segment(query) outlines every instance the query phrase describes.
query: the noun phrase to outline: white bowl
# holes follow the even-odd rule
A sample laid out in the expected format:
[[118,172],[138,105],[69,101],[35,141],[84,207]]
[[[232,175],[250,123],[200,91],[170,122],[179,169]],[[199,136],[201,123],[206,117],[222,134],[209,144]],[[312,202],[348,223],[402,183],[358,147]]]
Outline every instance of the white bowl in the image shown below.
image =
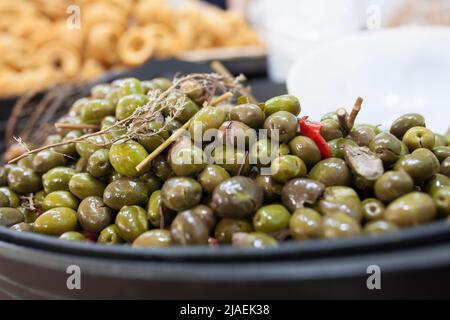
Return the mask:
[[395,29],[388,29],[377,31],[363,32],[340,39],[321,47],[305,57],[296,61],[289,72],[287,83],[289,93],[297,96],[302,103],[302,115],[310,115],[312,119],[319,119],[324,113],[335,110],[339,107],[350,109],[358,95],[364,98],[363,107],[356,122],[363,123],[382,124],[385,129],[396,118],[404,113],[415,112],[423,114],[427,121],[427,126],[436,132],[445,133],[450,125],[450,28],[440,27],[406,27]]

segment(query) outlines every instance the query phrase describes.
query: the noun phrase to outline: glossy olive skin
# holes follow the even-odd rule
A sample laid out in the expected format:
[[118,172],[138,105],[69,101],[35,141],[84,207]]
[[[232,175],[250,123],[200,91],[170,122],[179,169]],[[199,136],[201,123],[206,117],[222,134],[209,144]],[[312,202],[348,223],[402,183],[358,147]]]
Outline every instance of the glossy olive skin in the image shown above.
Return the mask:
[[321,121],[323,125],[323,126],[320,130],[321,135],[326,141],[330,141],[336,139],[344,137],[339,124],[340,123],[336,120],[323,120],[325,121]]
[[69,115],[71,115],[76,116],[80,114],[81,110],[81,108],[89,103],[89,98],[84,97],[84,98],[77,99],[72,105],[69,111]]
[[366,198],[361,204],[361,208],[362,214],[364,221],[374,221],[381,220],[384,216],[385,207],[383,203],[379,200],[374,198]]
[[234,218],[238,219],[247,217],[261,207],[263,200],[263,191],[252,179],[241,176],[236,176],[224,181],[215,188],[212,194],[210,207],[215,210],[216,214],[223,218]]
[[120,236],[126,241],[131,243],[141,234],[148,230],[148,225],[147,216],[145,211],[142,207],[136,206],[124,206],[117,215],[115,220],[115,224],[119,231]]
[[97,240],[98,243],[103,244],[111,245],[120,243],[124,242],[120,235],[118,227],[114,224],[107,227],[101,231],[99,236]]
[[206,130],[213,129],[217,129],[226,121],[227,115],[225,111],[221,108],[211,106],[207,106],[200,109],[200,110],[192,119],[189,127],[189,131],[191,139],[198,141],[204,136]]
[[109,159],[112,166],[116,171],[125,176],[136,177],[141,174],[136,170],[136,166],[144,160],[148,155],[148,153],[144,147],[138,143],[131,140],[121,144],[115,144],[111,146],[109,153]]
[[155,247],[160,248],[169,247],[172,243],[170,231],[161,229],[156,229],[147,231],[138,236],[134,241],[132,245],[134,247]]
[[434,135],[435,137],[435,142],[434,147],[447,146],[448,146],[448,142],[446,137],[443,135],[435,133]]
[[143,94],[144,92],[143,88],[140,81],[138,79],[129,77],[131,78],[119,79],[117,80],[112,83],[113,85],[118,87],[120,92],[120,96],[125,96],[133,94]]
[[300,208],[295,210],[289,222],[290,233],[293,239],[298,240],[302,240],[320,237],[322,225],[322,218],[320,214],[316,211],[312,209],[308,208]]
[[309,178],[317,181],[327,186],[346,186],[350,185],[351,181],[351,174],[349,169],[347,165],[344,160],[337,158],[330,158],[321,161],[314,166],[309,173]]
[[149,100],[147,95],[142,94],[134,94],[130,95],[124,96],[118,100],[117,106],[115,110],[115,116],[118,121],[122,120],[132,115],[137,108],[142,106],[146,104]]
[[34,227],[29,223],[23,222],[15,224],[14,225],[10,227],[10,230],[21,232],[32,232],[34,231]]
[[267,117],[264,123],[264,129],[268,130],[268,136],[273,140],[283,142],[287,142],[293,138],[296,134],[299,127],[298,123],[298,119],[293,114],[286,111],[279,111],[274,113]]
[[272,161],[271,167],[271,171],[274,178],[277,182],[281,183],[285,183],[289,180],[295,178],[300,178],[306,176],[307,170],[305,163],[298,157],[293,155],[283,155],[285,156],[280,156],[276,158]]
[[308,167],[312,167],[321,160],[321,154],[318,147],[313,140],[308,137],[304,136],[297,136],[289,141],[289,148],[292,154],[297,156],[304,161],[304,162]]
[[9,200],[7,196],[5,194],[1,193],[0,194],[0,207],[8,207],[9,205]]
[[96,179],[88,173],[79,173],[74,175],[73,175],[69,182],[69,191],[81,200],[89,196],[99,196],[99,197],[103,196],[103,192],[106,186],[100,181]]
[[444,216],[449,216],[450,214],[450,186],[446,186],[438,189],[431,195],[436,206],[439,215]]
[[226,121],[218,128],[216,140],[230,148],[244,149],[248,148],[251,142],[256,140],[257,135],[255,130],[251,128],[245,124],[241,122],[235,121]]
[[14,208],[5,207],[1,207],[0,210],[0,226],[6,227],[8,228],[18,223],[20,223],[24,221],[24,215],[18,210]]
[[389,167],[395,163],[400,157],[405,152],[402,146],[402,142],[393,135],[387,132],[382,132],[376,136],[369,145],[370,150],[378,155],[381,160],[382,160],[385,167]]
[[327,239],[345,238],[354,236],[358,235],[362,232],[361,227],[357,220],[343,213],[337,213],[330,216],[325,216],[323,219],[321,233],[321,237]]
[[280,111],[284,111],[289,112],[295,116],[296,116],[300,113],[301,109],[300,103],[296,97],[292,95],[280,95],[282,96],[277,96],[270,99],[265,102],[264,107],[264,113],[268,116],[275,113]]
[[[74,143],[70,143],[63,145],[55,147],[54,146],[54,151],[63,155],[74,158],[78,156],[75,145]],[[82,135],[82,132],[78,130],[73,130],[69,132],[68,132],[62,140],[63,141],[67,141],[78,138]]]
[[390,129],[390,133],[391,133],[399,139],[402,139],[404,135],[410,128],[419,126],[421,127],[425,127],[425,120],[423,116],[419,114],[414,113],[410,113],[401,116],[395,120],[392,124]]
[[162,77],[158,77],[148,81],[141,81],[141,85],[146,89],[153,90],[157,89],[165,91],[166,90],[172,85],[172,83],[169,79]]
[[234,234],[233,233],[232,242],[233,247],[240,248],[253,248],[262,249],[272,247],[277,247],[278,243],[275,238],[267,234],[261,232],[243,233],[239,232]]
[[220,243],[232,243],[232,237],[234,233],[243,232],[247,233],[253,231],[253,226],[249,221],[242,219],[229,219],[225,218],[220,220],[217,225],[215,229],[214,236]]
[[97,178],[105,176],[112,172],[112,167],[109,161],[109,149],[99,149],[90,156],[88,160],[86,169],[88,173]]
[[197,174],[203,170],[206,166],[204,153],[202,149],[191,143],[181,143],[172,147],[169,154],[169,163],[172,170],[176,175],[181,176],[189,176]]
[[406,155],[400,158],[394,166],[394,170],[399,171],[403,171],[409,174],[416,184],[420,183],[430,178],[439,171],[439,167],[435,163],[439,163],[437,159],[433,153],[428,154],[416,152],[421,149],[418,149],[411,154]]
[[56,167],[46,172],[42,177],[42,182],[44,189],[46,193],[50,193],[54,191],[69,191],[69,183],[71,179],[74,175],[78,173],[77,171],[71,168],[67,167]]
[[398,227],[394,224],[390,222],[388,222],[384,220],[378,220],[367,223],[366,225],[365,225],[363,230],[365,234],[371,235],[375,236],[384,234],[394,232],[398,230]]
[[254,104],[246,103],[248,104],[242,104],[234,106],[231,110],[229,116],[230,116],[230,120],[234,121],[238,121],[243,123],[252,128],[257,129],[262,127],[264,123],[265,117],[265,113],[258,105]]
[[33,170],[38,173],[42,173],[46,172],[55,167],[62,166],[64,165],[66,161],[64,155],[56,152],[51,149],[47,149],[39,152],[34,156],[33,161]]
[[[173,217],[173,212],[171,211],[162,204],[161,195],[161,190],[155,190],[151,195],[148,202],[146,207],[147,211],[147,217],[151,224],[155,227],[164,227],[168,225],[172,221]],[[160,215],[163,214],[163,217]],[[161,219],[164,218],[164,220]]]
[[163,110],[163,113],[167,112],[175,114],[176,110],[176,103],[180,104],[179,101],[185,102],[182,104],[181,111],[178,111],[175,119],[181,122],[181,123],[185,123],[195,115],[200,109],[198,105],[185,95],[180,92],[173,92],[166,98],[169,104],[167,110]]
[[207,166],[206,166],[204,170],[198,175],[198,181],[202,186],[203,190],[208,193],[212,193],[215,187],[227,179],[230,178],[230,174],[223,168],[217,165],[212,164]]
[[448,177],[450,177],[450,157],[448,157],[442,161],[440,169],[440,173]]
[[374,191],[377,198],[386,203],[390,202],[403,195],[413,191],[414,185],[414,181],[409,175],[409,174],[403,171],[386,171],[381,177],[376,180],[374,187]]
[[121,178],[114,181],[107,185],[102,194],[97,196],[103,197],[104,204],[113,209],[118,210],[125,206],[138,205],[142,205],[148,200],[147,191],[145,184],[141,181],[128,178]]
[[432,220],[436,215],[436,207],[432,198],[427,194],[419,192],[411,192],[395,200],[389,204],[385,211],[384,217],[386,221],[393,223],[399,227],[403,227],[421,224]]
[[408,148],[410,152],[414,151],[416,149],[421,148],[432,149],[435,144],[435,137],[434,133],[430,130],[424,127],[417,126],[409,129],[404,135],[402,140]]
[[263,190],[264,194],[264,200],[267,202],[274,202],[280,198],[281,193],[283,185],[279,183],[270,175],[257,175],[254,179],[255,183]]
[[169,164],[163,155],[160,155],[157,157],[151,162],[152,170],[155,174],[159,178],[164,181],[168,179],[172,176],[174,175],[174,174]]
[[161,191],[161,197],[163,204],[171,210],[180,211],[188,209],[194,206],[200,202],[202,195],[202,188],[199,182],[191,178],[185,177],[175,177],[167,180],[163,185]]
[[41,176],[36,173],[32,170],[28,168],[18,166],[14,166],[9,170],[8,177],[8,184],[11,189],[12,190],[20,194],[23,194],[36,192],[42,189],[42,183]]
[[249,152],[249,156],[248,156],[250,164],[255,164],[261,167],[271,166],[271,161],[277,156],[289,154],[290,151],[288,146],[285,144],[279,144],[279,142],[264,138],[257,141],[252,145]]
[[20,206],[20,199],[18,195],[13,191],[9,188],[5,187],[0,187],[0,193],[4,195],[7,198],[8,202],[7,207],[15,208]]
[[60,240],[75,241],[86,241],[86,239],[84,235],[78,232],[74,231],[70,231],[63,233],[59,238]]
[[209,235],[209,227],[207,223],[202,219],[200,215],[195,214],[190,210],[179,212],[173,221],[170,228],[171,236],[174,243],[180,245],[199,245],[208,243]]
[[76,142],[75,145],[76,150],[80,157],[87,159],[97,150],[102,148],[101,144],[104,144],[107,139],[104,135],[96,135],[85,139],[87,140],[84,141]]
[[270,233],[276,232],[284,229],[288,227],[289,223],[290,215],[289,211],[282,205],[278,204],[271,204],[259,208],[253,218],[253,223],[255,231],[259,232]]
[[354,128],[350,133],[348,137],[348,138],[352,140],[360,146],[368,146],[372,142],[376,135],[375,131],[372,127],[368,126],[361,126],[357,128]]
[[147,195],[149,196],[155,191],[160,189],[162,185],[162,181],[157,176],[156,177],[152,171],[148,171],[142,175],[137,179],[142,182],[143,182],[147,190]]
[[430,194],[430,195],[435,193],[434,192],[439,189],[445,187],[450,186],[450,178],[442,174],[437,174],[434,176],[426,182],[423,191]]
[[8,182],[7,181],[7,175],[8,175],[7,171],[4,166],[1,166],[0,164],[0,186],[6,186]]
[[323,198],[318,203],[317,207],[320,212],[324,215],[333,215],[341,213],[345,214],[353,218],[359,222],[363,219],[362,218],[361,202],[359,197],[355,190],[351,188],[342,186],[335,186],[331,187],[327,187],[324,192]]
[[213,163],[218,165],[222,167],[233,176],[238,175],[248,175],[250,168],[250,158],[247,152],[243,150],[237,149],[233,149],[229,147],[227,148],[218,148],[214,149],[212,153],[212,157]]
[[107,116],[114,115],[115,111],[115,107],[109,100],[105,99],[92,99],[85,105],[81,108],[80,113],[80,118],[82,123],[91,124],[99,124],[103,118]]
[[210,231],[212,231],[216,225],[217,221],[217,220],[213,211],[211,208],[205,205],[201,204],[198,205],[187,210],[185,211],[190,211],[191,213],[200,217],[207,225]]
[[60,207],[65,207],[70,208],[76,210],[78,207],[79,202],[78,200],[74,195],[67,191],[54,191],[45,196],[42,203],[42,209],[45,211],[55,208]]
[[450,157],[450,146],[437,146],[436,148],[435,146],[432,150],[435,155],[440,162],[444,161],[446,158]]
[[77,213],[78,220],[82,228],[87,231],[97,233],[101,232],[105,228],[111,224],[113,217],[112,210],[106,206],[101,197],[91,196],[84,199],[80,204],[78,208]]
[[344,138],[339,138],[328,141],[328,145],[332,154],[333,157],[338,158],[344,159],[345,155],[344,153],[344,149],[345,145],[348,145],[357,146],[356,142],[352,140]]
[[34,232],[41,233],[49,235],[60,235],[66,232],[76,230],[77,226],[77,220],[76,211],[70,208],[58,207],[49,210],[45,212],[37,218],[34,224]]

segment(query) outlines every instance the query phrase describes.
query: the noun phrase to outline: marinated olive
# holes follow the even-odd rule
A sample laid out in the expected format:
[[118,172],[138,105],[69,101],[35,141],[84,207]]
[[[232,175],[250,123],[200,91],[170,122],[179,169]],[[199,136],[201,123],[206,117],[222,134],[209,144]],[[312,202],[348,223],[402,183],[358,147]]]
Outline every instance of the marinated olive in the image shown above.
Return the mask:
[[64,233],[58,238],[62,240],[73,241],[86,241],[86,239],[84,235],[78,232],[74,231],[69,231]]
[[349,169],[347,165],[344,160],[337,158],[330,158],[321,161],[314,166],[309,173],[309,178],[317,181],[322,183],[326,186],[338,186],[340,185],[345,186],[350,185],[351,181],[351,174]]
[[303,207],[305,203],[313,205],[317,201],[324,191],[325,187],[323,183],[313,180],[309,179],[304,179],[300,178],[298,179],[293,179],[286,183],[283,187],[281,193],[281,198],[283,203],[290,211],[294,211],[298,209]]
[[450,214],[450,186],[446,186],[438,189],[432,194],[432,197],[435,203],[438,213],[442,216],[449,216]]
[[93,196],[89,196],[84,199],[80,204],[78,208],[77,214],[78,220],[82,228],[87,231],[96,233],[100,232],[105,228],[110,225],[113,219],[112,210],[106,206],[101,197]]
[[79,202],[77,198],[71,193],[67,191],[54,191],[45,196],[45,197],[42,202],[42,209],[45,211],[55,208],[60,207],[65,207],[70,208],[76,210],[78,207]]
[[207,166],[198,176],[198,180],[202,186],[202,187],[205,192],[212,193],[215,187],[227,179],[230,178],[230,174],[223,168],[217,165],[212,164]]
[[364,230],[363,228],[365,234],[374,235],[380,235],[397,231],[398,227],[394,224],[393,223],[382,220],[378,220],[367,223],[364,227]]
[[343,213],[338,213],[333,215],[324,217],[323,220],[321,232],[321,237],[328,239],[340,238],[344,238],[353,236],[361,234],[361,227],[357,220]]
[[23,222],[15,224],[14,225],[10,227],[10,230],[21,232],[32,232],[34,231],[34,227],[29,223]]
[[32,170],[28,168],[18,166],[14,166],[9,170],[8,177],[8,183],[10,188],[14,191],[20,194],[30,193],[37,192],[42,189],[42,181],[41,176],[36,173]]
[[0,226],[6,227],[8,228],[18,223],[20,223],[24,221],[24,215],[18,210],[14,208],[5,207],[1,207],[3,208],[0,208]]
[[231,243],[233,234],[241,232],[247,233],[253,231],[252,224],[246,220],[240,219],[229,219],[225,218],[220,220],[215,229],[214,237],[221,243]]
[[[70,143],[63,145],[55,147],[54,146],[54,151],[70,158],[74,158],[78,156],[78,154],[76,150],[75,143]],[[63,142],[79,138],[82,134],[82,132],[78,130],[75,130],[68,132],[62,140]]]
[[279,144],[278,141],[272,141],[269,139],[260,139],[253,144],[250,149],[249,154],[249,160],[250,164],[255,164],[262,167],[270,166],[272,160],[276,157],[281,155],[285,155],[289,154],[289,147],[285,144]]
[[46,172],[55,167],[62,166],[66,163],[64,155],[56,152],[51,149],[47,149],[39,152],[34,156],[33,161],[33,169],[35,172],[42,173]]
[[393,223],[398,226],[402,227],[420,224],[432,220],[436,215],[436,206],[431,197],[427,194],[419,192],[411,192],[395,200],[389,204],[385,211],[385,215],[384,216],[386,221]]
[[425,120],[423,116],[419,114],[414,113],[410,113],[401,116],[393,122],[390,129],[390,133],[391,133],[397,137],[398,139],[402,139],[405,133],[411,128],[419,126],[421,127],[425,127]]
[[300,113],[301,109],[300,103],[296,97],[292,95],[283,95],[274,97],[266,101],[264,105],[264,111],[267,116],[271,116],[270,115],[280,111],[284,111],[289,112],[295,116],[296,116]]
[[115,116],[117,120],[122,120],[132,115],[138,107],[145,105],[149,100],[147,95],[141,94],[133,94],[131,95],[123,96],[118,102],[115,111]]
[[436,134],[435,132],[435,142],[434,146],[437,147],[444,146],[448,146],[448,142],[445,136],[440,134]]
[[240,233],[234,233],[232,237],[232,246],[239,248],[255,248],[262,249],[270,247],[275,247],[279,245],[275,238],[267,234],[260,232],[247,233],[243,233],[239,232]]
[[96,150],[101,149],[103,144],[107,141],[107,137],[103,135],[96,135],[85,139],[85,140],[77,142],[76,143],[75,145],[77,153],[83,158],[88,159]]
[[103,118],[107,116],[114,115],[115,111],[115,106],[109,100],[105,99],[92,99],[80,109],[80,118],[83,123],[90,124],[99,124]]
[[279,183],[270,175],[257,175],[254,179],[255,183],[263,190],[264,194],[264,199],[268,202],[272,202],[277,200],[280,196],[283,186],[283,185]]
[[220,147],[213,150],[212,155],[212,162],[224,168],[228,172],[232,175],[248,175],[250,168],[250,158],[247,152],[243,150],[238,149],[226,148],[220,148]]
[[164,227],[170,224],[173,219],[173,212],[163,205],[161,199],[161,190],[157,190],[152,193],[150,198],[147,204],[147,217],[151,224],[155,227]]
[[289,223],[290,215],[289,211],[282,205],[278,204],[270,204],[262,207],[258,210],[253,218],[253,223],[255,231],[267,233],[271,233],[282,230],[288,227]]
[[305,163],[298,157],[293,155],[283,155],[285,156],[280,156],[276,158],[272,162],[271,167],[271,171],[273,176],[275,180],[281,183],[285,183],[289,180],[295,178],[300,178],[306,176],[307,170]]
[[365,221],[374,221],[382,219],[384,215],[385,207],[383,203],[380,200],[372,198],[367,198],[369,199],[366,199],[362,202],[361,207],[362,215]]
[[262,206],[263,198],[263,191],[254,181],[249,178],[241,176],[233,177],[224,181],[215,188],[212,195],[211,203],[211,207],[220,217],[227,218],[244,218],[249,216]]
[[304,162],[308,167],[312,167],[321,160],[321,154],[318,147],[313,140],[305,136],[298,136],[294,138],[289,142],[289,147],[292,154],[297,156],[304,161]]
[[134,247],[156,247],[161,248],[171,246],[172,242],[170,231],[161,229],[156,229],[147,231],[138,236],[134,241],[132,245]]
[[381,160],[382,160],[385,167],[389,167],[395,163],[399,158],[405,152],[402,145],[402,142],[393,135],[387,132],[383,132],[375,136],[375,137],[369,145],[370,150],[378,155]]
[[112,167],[109,161],[109,149],[99,149],[90,156],[88,160],[86,169],[88,173],[97,178],[105,176],[112,172]]
[[143,233],[148,230],[148,225],[147,216],[145,211],[142,207],[136,206],[124,206],[117,215],[115,220],[115,224],[117,227],[121,238],[130,243],[134,241],[137,237]]
[[298,240],[303,240],[312,238],[316,238],[320,237],[322,225],[322,218],[320,214],[316,211],[312,209],[308,208],[300,208],[295,210],[289,222],[290,233],[293,239]]
[[411,154],[406,155],[400,158],[395,165],[394,168],[397,171],[403,171],[411,176],[415,183],[419,183],[424,181],[430,178],[439,171],[439,167],[436,165],[437,159],[431,151],[429,155],[422,153],[415,152],[421,149],[417,149],[416,151]]
[[73,175],[69,182],[69,191],[81,200],[89,196],[102,196],[105,186],[102,182],[96,179],[88,173],[79,173],[74,175]]
[[161,191],[161,199],[165,206],[172,210],[179,211],[185,210],[190,208],[194,206],[200,202],[202,195],[202,188],[199,182],[191,178],[185,177],[175,177],[167,180],[163,185]]
[[338,158],[344,159],[345,155],[344,150],[345,145],[357,146],[356,142],[352,140],[345,138],[338,138],[328,141],[328,145],[332,154],[333,157]]
[[446,158],[450,157],[450,146],[437,146],[439,147],[434,147],[432,150],[435,155],[440,162],[444,161]]
[[424,127],[416,126],[418,127],[413,127],[408,130],[404,135],[402,141],[405,143],[411,153],[414,149],[423,148],[431,149],[435,146],[435,138],[434,133],[430,130]]
[[320,130],[321,135],[326,141],[330,141],[338,138],[342,138],[343,136],[339,123],[337,120],[326,120],[322,121],[323,126]]
[[450,177],[450,157],[448,157],[442,161],[440,168],[440,173],[448,177]]
[[413,191],[414,183],[412,179],[409,174],[403,171],[387,171],[379,178],[377,180],[374,187],[374,191],[377,198],[385,202],[390,202],[403,195]]
[[[238,105],[232,108],[230,114],[230,119],[234,121],[238,121],[243,123],[252,128],[257,129],[262,127],[264,123],[265,117],[265,113],[258,105],[254,104],[247,103],[247,104]],[[271,114],[269,110],[269,115]],[[284,110],[287,111],[289,110]]]
[[128,178],[121,178],[114,181],[107,185],[104,189],[101,194],[96,196],[102,197],[105,204],[109,207],[116,210],[120,210],[123,206],[139,205],[143,205],[148,199],[148,193],[145,184],[141,181]]
[[268,135],[271,139],[276,141],[287,142],[293,138],[296,134],[298,130],[298,122],[297,118],[293,114],[286,111],[279,111],[274,113],[267,117],[264,123],[264,129],[268,130]]
[[169,164],[164,157],[164,156],[160,155],[157,157],[151,162],[152,170],[155,174],[159,178],[164,181],[168,179],[172,176],[174,175],[174,174]]
[[66,232],[76,230],[77,226],[77,220],[76,211],[70,208],[63,207],[59,207],[48,210],[38,217],[34,223],[34,232],[41,233],[51,235],[60,235]]
[[148,154],[145,148],[137,142],[130,140],[125,143],[112,145],[109,154],[109,159],[111,164],[116,171],[123,175],[133,177],[139,176],[141,174],[136,170],[136,166],[140,163],[146,158]]
[[341,213],[348,215],[354,219],[359,222],[362,220],[362,215],[361,202],[359,197],[357,193],[352,188],[340,186],[335,186],[331,187],[327,187],[324,192],[323,199],[319,201],[317,207],[320,212],[324,215],[335,215]]
[[172,147],[170,151],[169,159],[169,163],[172,170],[176,175],[181,176],[190,176],[198,173],[204,169],[206,165],[205,161],[205,157],[202,149],[191,143],[187,144],[182,143]]
[[372,127],[368,126],[361,126],[353,129],[350,133],[348,137],[350,139],[357,143],[360,146],[368,146],[372,142],[376,135],[375,131]]
[[111,245],[120,243],[124,242],[119,233],[119,230],[115,224],[109,226],[102,230],[97,240],[98,243]]
[[226,121],[220,126],[218,130],[216,139],[217,141],[233,148],[246,149],[254,140],[255,142],[257,136],[256,131],[245,124],[241,122],[235,121]]
[[20,206],[20,199],[18,195],[13,191],[9,188],[5,187],[0,187],[0,193],[4,195],[8,199],[8,203],[7,207],[15,208]]
[[175,119],[183,123],[185,123],[195,115],[200,109],[198,105],[185,95],[180,92],[172,92],[167,98],[168,106],[167,110],[163,110],[163,114],[166,112],[175,115]]
[[54,191],[69,191],[69,183],[71,179],[78,172],[72,168],[64,167],[56,167],[46,172],[42,177],[42,182],[44,189],[46,193],[50,193]]
[[224,110],[220,108],[211,106],[206,106],[201,109],[192,119],[189,128],[190,137],[195,141],[200,141],[205,136],[205,132],[210,129],[218,129],[225,121],[227,116]]
[[209,237],[209,228],[208,224],[204,221],[200,215],[194,214],[191,210],[186,210],[177,214],[170,227],[172,239],[175,244],[184,245],[194,245],[207,244]]
[[135,78],[127,78],[125,79],[120,79],[120,80],[117,84],[120,90],[120,94],[122,97],[125,96],[133,94],[142,94],[145,92],[144,91],[141,84],[139,80]]

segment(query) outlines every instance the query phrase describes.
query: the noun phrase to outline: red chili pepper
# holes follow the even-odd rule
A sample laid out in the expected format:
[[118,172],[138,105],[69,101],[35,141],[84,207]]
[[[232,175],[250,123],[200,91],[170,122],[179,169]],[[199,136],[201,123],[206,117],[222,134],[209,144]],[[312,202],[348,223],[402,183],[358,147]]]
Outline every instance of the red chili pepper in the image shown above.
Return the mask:
[[301,134],[310,138],[315,142],[319,149],[321,154],[322,158],[328,158],[332,157],[332,154],[328,144],[325,139],[321,136],[320,131],[323,126],[323,124],[319,122],[312,122],[307,120],[309,116],[306,116],[301,118],[299,122],[300,126]]

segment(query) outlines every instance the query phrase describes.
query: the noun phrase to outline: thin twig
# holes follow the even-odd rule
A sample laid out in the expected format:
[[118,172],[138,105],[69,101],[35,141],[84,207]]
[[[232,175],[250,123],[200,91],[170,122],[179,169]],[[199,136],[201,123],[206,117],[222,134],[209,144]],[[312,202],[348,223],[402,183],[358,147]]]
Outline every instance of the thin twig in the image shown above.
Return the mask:
[[20,98],[15,104],[8,120],[5,135],[5,145],[9,145],[12,141],[11,140],[14,134],[14,129],[18,120],[19,116],[23,109],[25,105],[29,103],[34,96],[36,95],[37,91],[38,90],[33,90],[26,93],[20,97]]
[[339,108],[336,112],[340,127],[343,133],[344,137],[348,136],[349,130],[347,119],[347,111],[343,108]]
[[350,132],[353,127],[355,122],[355,120],[361,108],[363,102],[363,98],[359,97],[358,97],[355,102],[350,114],[348,118],[348,127]]
[[92,129],[97,130],[101,127],[98,125],[93,124],[73,123],[55,123],[54,125],[56,129],[62,129],[77,130],[81,130],[85,129],[87,130]]
[[227,92],[222,95],[213,99],[211,102],[211,105],[214,106],[215,106],[225,101],[229,100],[233,97],[233,93],[229,92]]

